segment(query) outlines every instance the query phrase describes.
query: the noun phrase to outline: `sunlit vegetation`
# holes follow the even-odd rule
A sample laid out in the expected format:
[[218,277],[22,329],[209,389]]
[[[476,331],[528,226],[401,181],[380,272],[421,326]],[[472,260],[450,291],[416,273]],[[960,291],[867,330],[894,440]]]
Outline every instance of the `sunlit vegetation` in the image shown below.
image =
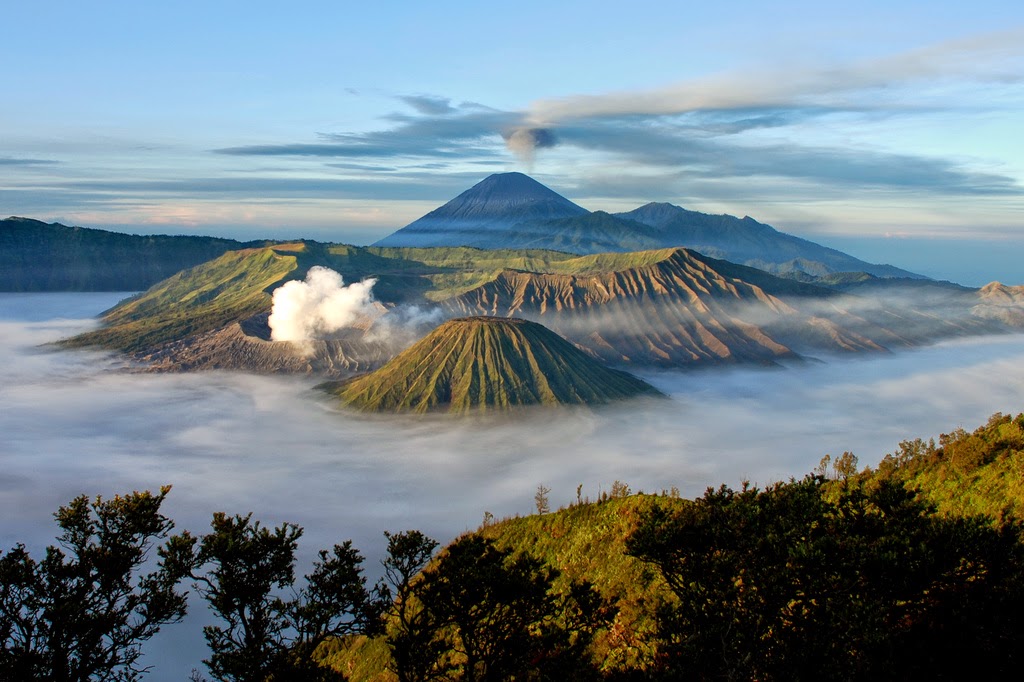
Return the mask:
[[305,578],[295,575],[295,552],[302,530],[291,523],[268,529],[247,516],[216,515],[206,535],[169,535],[174,524],[158,512],[167,490],[106,500],[79,498],[58,511],[59,542],[38,561],[21,545],[0,556],[0,679],[135,680],[145,673],[136,665],[143,643],[184,614],[188,586],[209,608],[217,623],[206,628],[206,670],[192,679],[259,680],[732,679],[785,680],[961,679],[966,672],[982,680],[1015,678],[1024,657],[1024,546],[1021,534],[1024,416],[995,415],[973,433],[958,429],[933,441],[907,440],[875,469],[860,469],[853,453],[827,459],[803,479],[735,490],[723,485],[694,500],[680,499],[677,491],[637,494],[619,480],[592,501],[578,488],[570,506],[551,511],[548,486],[538,485],[533,500],[537,514],[499,520],[485,513],[483,526],[443,547],[417,531],[388,534],[383,579],[373,586],[363,577],[362,556],[347,541],[322,552]]
[[1010,519],[1024,519],[1024,415],[1011,416],[996,412],[985,425],[969,432],[959,428],[940,436],[937,443],[933,440],[925,441],[919,438],[901,442],[896,452],[884,458],[876,470],[863,473],[871,480],[878,481],[891,479],[917,490],[944,515],[985,515],[997,523]]
[[103,316],[106,327],[68,339],[65,343],[70,346],[96,345],[123,351],[139,351],[238,321],[270,308],[271,300],[270,289],[298,267],[297,257],[289,252],[278,253],[272,248],[229,252],[210,262],[179,273],[163,281],[136,297],[118,305]]

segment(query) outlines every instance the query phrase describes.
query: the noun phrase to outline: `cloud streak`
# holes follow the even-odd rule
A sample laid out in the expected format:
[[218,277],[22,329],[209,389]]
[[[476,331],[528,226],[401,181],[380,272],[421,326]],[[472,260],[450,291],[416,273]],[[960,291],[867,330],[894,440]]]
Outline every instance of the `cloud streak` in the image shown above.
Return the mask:
[[27,158],[22,158],[4,157],[0,156],[0,166],[51,166],[56,165],[60,162],[54,160]]
[[[471,104],[453,106],[448,98],[430,95],[400,96],[416,113],[396,113],[386,117],[393,127],[364,133],[320,134],[320,142],[241,146],[218,149],[216,153],[232,156],[293,156],[395,161],[421,159],[501,159],[501,144],[529,169],[540,151],[557,147],[628,160],[632,169],[696,180],[743,181],[752,178],[785,180],[794,194],[805,193],[815,186],[825,189],[881,189],[899,192],[970,196],[1021,195],[1020,180],[1009,174],[966,167],[962,160],[895,151],[874,147],[802,142],[800,129],[819,120],[846,116],[846,122],[939,113],[955,110],[962,104],[949,98],[938,104],[922,90],[938,83],[1009,83],[1024,73],[1024,30],[1017,29],[937,44],[929,47],[845,65],[809,65],[713,75],[653,89],[542,99],[519,111],[502,111]],[[757,132],[776,131],[776,138],[757,138]]]
[[940,43],[921,49],[844,66],[813,67],[800,69],[754,70],[750,72],[722,74],[653,89],[592,95],[579,95],[540,100],[528,107],[528,120],[537,125],[551,125],[575,119],[614,118],[625,116],[665,116],[697,111],[719,111],[758,108],[797,108],[813,104],[846,109],[870,106],[866,103],[852,104],[862,92],[888,89],[925,80],[963,78],[1005,82],[1009,79],[1022,79],[1021,73],[1006,69],[1007,60],[1018,60],[1024,56],[1024,29],[1016,29]]

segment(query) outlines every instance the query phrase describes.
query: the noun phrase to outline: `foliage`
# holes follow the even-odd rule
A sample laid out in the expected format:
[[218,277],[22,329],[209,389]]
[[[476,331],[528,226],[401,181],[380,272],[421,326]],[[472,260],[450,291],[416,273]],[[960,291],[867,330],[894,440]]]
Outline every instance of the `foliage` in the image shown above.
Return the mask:
[[318,647],[330,638],[375,631],[383,605],[366,587],[361,566],[363,558],[348,542],[320,552],[312,572],[305,577],[306,586],[286,598],[280,592],[295,585],[295,552],[302,528],[286,523],[272,530],[252,521],[251,515],[231,517],[218,512],[211,523],[212,531],[199,540],[188,536],[177,549],[183,561],[197,567],[192,575],[198,591],[223,624],[204,627],[204,633],[212,654],[205,662],[215,679],[242,682],[272,679],[324,681],[344,678],[329,668],[321,666],[315,654]]
[[656,506],[675,508],[687,502],[659,496],[637,495],[604,500],[593,504],[579,490],[580,502],[550,514],[506,519],[477,531],[504,550],[515,553],[528,552],[559,572],[553,587],[560,594],[567,594],[574,582],[590,582],[605,602],[615,603],[615,617],[594,634],[586,656],[596,661],[604,674],[614,674],[629,670],[646,669],[654,658],[650,642],[655,627],[653,611],[663,599],[661,578],[642,562],[625,553],[624,540],[635,529],[644,509]]
[[901,442],[897,451],[884,458],[875,471],[867,472],[866,476],[873,480],[895,480],[912,489],[917,489],[945,515],[987,515],[999,523],[1008,518],[1024,519],[1024,413],[1014,417],[995,412],[986,424],[969,433],[961,428],[940,436],[938,443],[919,438]]
[[439,543],[418,531],[409,531],[393,535],[385,532],[388,542],[387,557],[382,561],[392,601],[391,613],[394,624],[387,640],[392,656],[392,666],[400,682],[414,682],[431,678],[432,663],[443,654],[441,641],[435,639],[430,631],[434,626],[429,612],[418,604],[414,596],[413,580],[431,559]]
[[136,680],[146,670],[137,666],[142,643],[155,635],[162,625],[179,621],[186,612],[186,597],[174,589],[188,569],[168,557],[168,544],[157,548],[158,559],[149,574],[139,574],[158,542],[167,538],[174,524],[158,511],[170,488],[165,486],[159,493],[138,492],[110,499],[78,497],[54,514],[62,532],[58,538],[61,547],[49,546],[42,561],[33,560],[22,544],[0,557],[0,636],[4,644],[0,659],[0,678],[7,680],[47,679],[69,681],[102,680]]
[[575,584],[567,597],[560,597],[552,589],[557,572],[533,557],[498,549],[493,542],[476,535],[468,535],[456,541],[410,586],[416,612],[405,624],[400,620],[388,636],[401,680],[453,679],[458,680],[506,680],[529,676],[544,679],[583,679],[594,673],[582,655],[599,623],[609,616],[604,604],[587,584]]
[[656,566],[677,600],[660,609],[658,638],[663,673],[683,679],[815,679],[942,678],[966,658],[979,676],[1005,677],[1019,665],[1024,641],[1024,595],[1021,590],[1024,558],[1016,524],[993,528],[985,518],[944,518],[898,483],[884,481],[869,487],[849,479],[832,483],[817,475],[776,485],[762,491],[755,488],[709,490],[697,503],[673,511],[653,507],[627,543],[628,552]]

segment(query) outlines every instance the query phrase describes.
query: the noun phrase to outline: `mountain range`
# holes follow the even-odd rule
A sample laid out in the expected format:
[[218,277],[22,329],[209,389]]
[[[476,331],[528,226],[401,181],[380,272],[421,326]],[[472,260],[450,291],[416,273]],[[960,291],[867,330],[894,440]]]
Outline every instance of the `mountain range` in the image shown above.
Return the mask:
[[[949,337],[1006,330],[1011,322],[971,309],[985,302],[973,291],[939,315],[937,305],[921,312],[905,301],[885,303],[779,277],[756,269],[721,261],[684,249],[579,256],[555,251],[490,251],[471,248],[378,248],[299,242],[229,252],[212,261],[177,274],[104,314],[105,326],[67,341],[70,346],[97,345],[126,352],[154,369],[173,371],[218,368],[303,372],[338,378],[378,367],[429,330],[424,325],[404,325],[403,311],[416,310],[425,321],[468,316],[519,317],[544,324],[594,359],[611,365],[681,367],[743,363],[769,364],[832,352],[884,352]],[[305,345],[272,341],[268,320],[273,304],[271,292],[288,281],[301,279],[315,266],[333,268],[351,282],[372,277],[381,319],[364,328],[348,328]],[[402,335],[373,332],[393,318]]]
[[469,246],[480,248],[534,248],[562,250],[578,254],[685,247],[718,259],[751,266],[778,274],[800,273],[817,276],[840,272],[863,272],[878,277],[923,277],[890,265],[871,264],[839,251],[779,231],[752,218],[705,214],[666,203],[650,203],[625,213],[590,212],[522,173],[513,172],[491,175],[447,203],[374,244],[378,246],[424,247]]
[[[921,278],[888,266],[875,266],[747,219],[705,215],[666,204],[649,204],[623,215],[589,212],[521,173],[491,176],[372,248],[308,241],[240,243],[206,238],[135,237],[16,219],[3,221],[9,262],[21,263],[22,287],[86,289],[101,283],[144,283],[182,264],[193,262],[103,314],[104,326],[64,341],[67,346],[99,346],[123,352],[154,372],[217,369],[304,373],[340,380],[381,367],[430,331],[431,326],[452,318],[515,318],[543,325],[579,352],[572,362],[548,363],[556,383],[580,357],[610,366],[683,368],[742,363],[769,365],[846,352],[885,352],[958,336],[1001,332],[1024,327],[1024,292],[995,283],[979,290]],[[316,267],[333,269],[349,283],[372,279],[373,311],[358,324],[296,342],[272,340],[273,292],[286,283],[303,279]],[[497,345],[478,343],[473,335],[442,334],[435,341],[460,339],[491,358],[465,358],[465,367],[485,367],[483,377],[507,375],[509,370],[489,348],[515,348],[520,327],[503,327],[506,339]],[[486,394],[487,379],[456,407],[524,402],[532,390],[497,398]],[[384,384],[411,385],[418,381],[376,373],[377,388],[359,395],[382,395]],[[514,387],[540,381],[528,373],[501,385]],[[757,267],[711,256],[724,251]],[[699,250],[678,246],[680,242],[698,243]],[[37,273],[24,270],[37,258]],[[82,279],[67,279],[82,266]],[[397,246],[407,239],[419,246]],[[489,248],[452,244],[481,243]]]

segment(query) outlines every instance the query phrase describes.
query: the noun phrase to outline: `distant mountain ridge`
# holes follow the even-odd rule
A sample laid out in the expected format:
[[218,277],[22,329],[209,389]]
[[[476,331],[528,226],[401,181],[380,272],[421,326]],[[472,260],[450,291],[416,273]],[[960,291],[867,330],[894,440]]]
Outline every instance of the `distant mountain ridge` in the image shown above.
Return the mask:
[[216,258],[227,251],[265,244],[261,242],[242,243],[232,239],[198,236],[175,236],[161,235],[139,236],[81,227],[72,227],[25,218],[13,217],[0,221],[0,291],[17,292],[46,291],[125,291],[142,290],[182,270]]
[[884,278],[904,277],[928,279],[893,266],[871,264],[837,250],[779,231],[748,216],[741,219],[726,214],[711,215],[685,209],[669,203],[650,203],[630,211],[614,215],[657,229],[663,240],[675,242],[714,258],[727,260],[775,273],[802,272],[817,276],[842,272],[862,272]]
[[777,274],[806,274],[818,276],[841,272],[863,272],[879,277],[923,277],[893,266],[868,263],[847,254],[777,230],[748,217],[741,219],[728,215],[709,215],[665,203],[650,203],[629,212],[612,214],[601,211],[590,212],[522,173],[502,173],[489,176],[454,199],[373,245],[389,247],[433,247],[470,246],[480,248],[532,248],[560,250],[580,254],[633,251],[678,247],[690,248],[711,257],[747,265]]

